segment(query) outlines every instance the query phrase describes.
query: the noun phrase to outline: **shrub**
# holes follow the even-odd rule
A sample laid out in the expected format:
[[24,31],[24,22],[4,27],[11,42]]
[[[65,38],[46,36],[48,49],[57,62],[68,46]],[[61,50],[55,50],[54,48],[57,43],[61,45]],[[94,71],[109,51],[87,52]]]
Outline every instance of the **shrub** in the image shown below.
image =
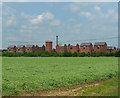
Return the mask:
[[71,55],[74,57],[77,57],[77,55],[78,57],[77,52],[75,52]]
[[59,53],[55,52],[41,51],[43,52],[32,52],[26,53],[28,52],[20,53],[10,53],[6,52],[2,53],[2,56],[13,57],[22,57],[20,56],[29,57],[51,57],[49,56],[56,57],[86,57],[84,56],[91,57],[89,56],[94,57],[107,56],[107,57],[110,56],[120,57],[120,51],[115,53],[108,53],[98,52],[100,53],[93,52],[90,54],[91,53],[86,53],[86,55],[83,51],[83,53],[79,53],[75,52],[73,53],[66,51],[62,53],[60,51]]

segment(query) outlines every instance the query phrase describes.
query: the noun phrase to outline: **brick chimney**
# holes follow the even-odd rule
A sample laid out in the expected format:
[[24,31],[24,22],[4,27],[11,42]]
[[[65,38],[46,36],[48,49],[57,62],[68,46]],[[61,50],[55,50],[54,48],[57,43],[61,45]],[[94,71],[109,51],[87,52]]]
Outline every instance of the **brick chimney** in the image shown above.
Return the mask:
[[56,46],[58,46],[58,36],[56,36]]

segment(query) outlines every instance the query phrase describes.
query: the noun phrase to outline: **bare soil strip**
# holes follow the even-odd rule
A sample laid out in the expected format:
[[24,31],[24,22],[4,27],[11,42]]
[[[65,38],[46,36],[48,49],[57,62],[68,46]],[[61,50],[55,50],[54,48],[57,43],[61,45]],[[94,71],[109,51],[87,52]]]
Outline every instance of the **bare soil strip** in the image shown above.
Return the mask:
[[17,95],[20,96],[66,96],[70,95],[70,93],[80,90],[82,91],[80,93],[79,91],[79,95],[81,93],[82,96],[82,92],[86,91],[81,89],[85,87],[99,86],[99,84],[107,80],[100,80],[102,81],[97,81],[89,83],[82,84],[80,85],[74,86],[67,88],[60,88],[53,90],[45,90],[32,92],[28,94],[28,93],[23,94],[25,95]]

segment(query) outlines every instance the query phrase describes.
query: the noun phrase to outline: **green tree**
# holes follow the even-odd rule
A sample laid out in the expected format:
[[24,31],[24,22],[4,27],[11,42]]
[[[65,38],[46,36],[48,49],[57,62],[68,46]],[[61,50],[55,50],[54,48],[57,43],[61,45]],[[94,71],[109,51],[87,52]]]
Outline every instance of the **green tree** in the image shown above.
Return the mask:
[[77,52],[75,52],[71,55],[74,57],[77,57],[77,55],[78,57]]

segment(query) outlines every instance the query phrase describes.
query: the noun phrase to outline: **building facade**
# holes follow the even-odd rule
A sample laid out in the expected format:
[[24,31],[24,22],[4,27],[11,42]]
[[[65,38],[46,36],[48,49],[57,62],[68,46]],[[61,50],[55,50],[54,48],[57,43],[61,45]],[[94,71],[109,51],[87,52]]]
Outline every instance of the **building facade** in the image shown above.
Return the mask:
[[13,46],[9,46],[7,50],[9,53],[15,53],[16,51],[16,46],[12,45]]
[[16,53],[24,53],[25,51],[25,45],[18,45],[16,48]]
[[84,53],[82,52],[87,53],[92,53],[93,50],[92,43],[81,43],[80,48],[80,53]]
[[116,47],[108,46],[107,47],[107,53],[115,53],[116,51]]
[[26,45],[25,50],[25,52],[34,52],[35,48],[35,46],[33,45]]
[[94,52],[100,52],[107,53],[107,43],[105,42],[96,42],[94,45]]
[[45,51],[51,52],[52,50],[52,41],[46,41],[46,46]]
[[8,47],[7,50],[8,52],[12,53],[16,53],[31,52],[38,52],[45,51],[52,52],[50,51],[59,52],[63,52],[67,51],[72,53],[76,52],[77,53],[84,53],[82,52],[87,53],[97,52],[112,53],[116,53],[114,52],[118,51],[118,48],[116,51],[116,48],[115,47],[107,46],[107,43],[105,42],[98,42],[94,43],[94,48],[92,44],[93,43],[88,42],[90,43],[81,43],[80,47],[79,44],[76,44],[75,46],[68,44],[69,45],[64,44],[64,46],[60,46],[58,40],[58,36],[56,36],[56,49],[53,49],[52,42],[53,41],[46,41],[46,46],[44,45],[41,47],[40,48],[37,44],[36,46],[34,45],[28,45],[24,46],[26,45],[21,45],[15,46],[13,45]]

